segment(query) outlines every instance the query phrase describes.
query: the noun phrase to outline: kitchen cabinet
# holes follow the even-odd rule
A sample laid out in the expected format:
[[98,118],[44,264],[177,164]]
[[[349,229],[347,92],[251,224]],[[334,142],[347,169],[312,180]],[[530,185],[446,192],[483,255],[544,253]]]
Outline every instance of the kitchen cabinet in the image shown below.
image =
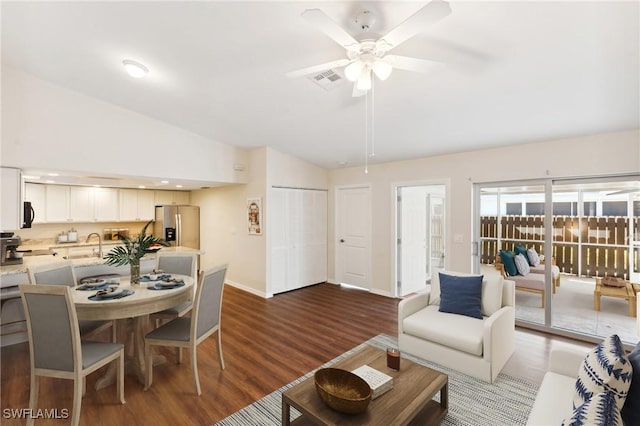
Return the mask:
[[268,290],[273,294],[291,290],[326,281],[327,277],[327,195],[326,191],[283,188],[273,188],[269,194],[269,216],[268,229],[271,236],[270,253],[271,272]]
[[68,222],[93,222],[95,219],[95,188],[89,187],[77,187],[73,186],[68,188],[69,192],[69,213],[67,219]]
[[124,189],[119,189],[119,221],[148,221],[154,219],[155,215],[155,195],[154,191],[148,190]]
[[100,222],[110,222],[119,220],[119,194],[117,189],[113,188],[93,188],[94,192],[94,220]]
[[22,213],[21,215],[22,203],[21,176],[21,169],[2,167],[1,173],[2,181],[1,186],[2,190],[1,197],[1,204],[0,229],[5,230],[19,230],[22,224]]
[[41,224],[46,222],[46,185],[42,184],[29,183],[25,183],[25,195],[24,197],[25,201],[30,201],[35,213],[33,224]]
[[[69,211],[70,201],[69,196],[70,192],[68,186],[52,185],[47,185],[45,192],[45,222],[52,223],[69,222]],[[78,204],[77,202],[73,204]]]
[[79,186],[51,185],[25,184],[25,199],[32,202],[36,215],[34,223],[63,223],[114,222],[118,220],[118,193],[116,188],[98,188]]
[[190,202],[190,191],[177,191],[159,190],[155,192],[155,205],[188,205]]

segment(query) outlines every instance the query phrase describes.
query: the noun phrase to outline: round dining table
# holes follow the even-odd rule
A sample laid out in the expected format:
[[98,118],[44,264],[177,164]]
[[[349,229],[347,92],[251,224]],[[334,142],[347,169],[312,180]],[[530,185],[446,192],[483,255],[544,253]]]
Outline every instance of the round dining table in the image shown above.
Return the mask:
[[[115,320],[116,334],[116,341],[125,345],[125,372],[137,376],[139,383],[144,384],[145,361],[144,352],[144,336],[149,330],[149,314],[157,312],[179,305],[192,299],[194,282],[193,277],[171,273],[171,279],[184,282],[183,286],[172,288],[164,288],[155,281],[141,282],[135,285],[130,283],[130,277],[126,276],[119,277],[119,282],[113,283],[117,288],[114,293],[122,290],[134,292],[122,298],[92,300],[96,294],[96,290],[87,291],[81,290],[82,286],[75,287],[73,297],[78,319],[83,320]],[[105,375],[96,382],[95,389],[100,389],[116,382],[116,363],[111,363]],[[154,365],[164,362],[164,357],[158,355],[154,357]]]

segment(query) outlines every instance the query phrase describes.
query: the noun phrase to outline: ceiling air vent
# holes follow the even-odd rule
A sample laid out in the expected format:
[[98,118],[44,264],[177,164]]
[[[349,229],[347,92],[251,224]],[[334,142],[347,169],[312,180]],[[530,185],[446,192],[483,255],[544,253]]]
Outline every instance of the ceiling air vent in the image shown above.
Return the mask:
[[330,69],[309,77],[308,78],[316,84],[321,87],[328,91],[336,87],[340,86],[343,82],[344,78],[334,70]]

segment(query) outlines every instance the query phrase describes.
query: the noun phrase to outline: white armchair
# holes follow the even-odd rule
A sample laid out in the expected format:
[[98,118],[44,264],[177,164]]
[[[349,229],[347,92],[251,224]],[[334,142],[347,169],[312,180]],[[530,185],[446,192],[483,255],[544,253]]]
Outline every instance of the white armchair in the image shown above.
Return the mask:
[[[501,277],[489,277],[484,279],[482,285],[482,319],[439,311],[440,293],[438,272],[432,278],[431,288],[401,301],[398,308],[398,337],[399,347],[402,351],[492,383],[513,353],[515,344],[515,285],[513,281],[505,280]],[[453,275],[469,275],[450,272],[442,272]]]

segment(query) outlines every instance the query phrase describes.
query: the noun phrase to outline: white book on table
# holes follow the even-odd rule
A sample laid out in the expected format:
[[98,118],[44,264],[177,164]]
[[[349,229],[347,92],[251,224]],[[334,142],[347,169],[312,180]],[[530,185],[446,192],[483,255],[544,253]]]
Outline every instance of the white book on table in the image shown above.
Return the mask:
[[372,389],[372,399],[374,399],[393,388],[393,378],[386,374],[367,365],[364,365],[352,371],[352,372],[366,381]]

